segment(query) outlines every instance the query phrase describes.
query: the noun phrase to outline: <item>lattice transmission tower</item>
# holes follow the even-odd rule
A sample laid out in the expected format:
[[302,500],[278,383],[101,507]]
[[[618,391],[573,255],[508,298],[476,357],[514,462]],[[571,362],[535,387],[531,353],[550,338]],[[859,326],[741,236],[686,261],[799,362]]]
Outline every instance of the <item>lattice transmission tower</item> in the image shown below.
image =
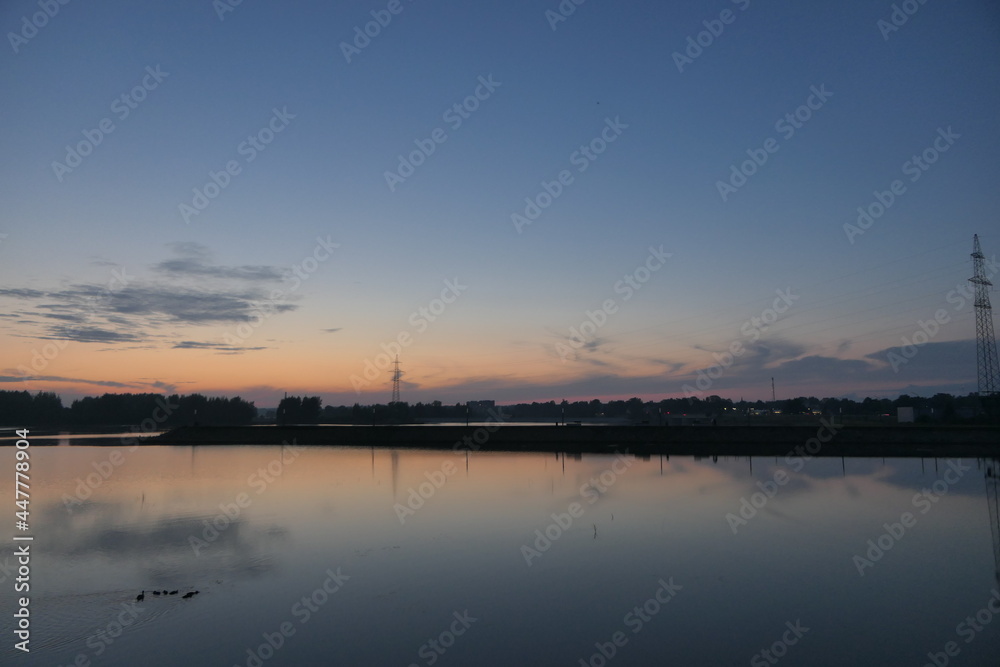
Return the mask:
[[985,258],[981,250],[978,235],[974,235],[974,249],[972,254],[974,270],[974,276],[968,280],[975,286],[975,295],[974,302],[976,322],[978,389],[979,398],[993,402],[1000,394],[1000,376],[989,293],[992,284],[986,275]]
[[400,403],[400,379],[403,374],[399,367],[399,360],[397,355],[394,362],[394,367],[392,371],[392,397],[389,405]]

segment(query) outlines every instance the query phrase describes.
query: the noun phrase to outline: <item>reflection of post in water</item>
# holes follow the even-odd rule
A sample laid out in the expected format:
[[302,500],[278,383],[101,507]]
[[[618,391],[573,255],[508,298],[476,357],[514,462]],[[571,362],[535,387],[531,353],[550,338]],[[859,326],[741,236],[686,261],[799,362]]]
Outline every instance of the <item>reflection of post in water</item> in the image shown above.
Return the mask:
[[993,546],[996,567],[995,574],[1000,582],[1000,506],[998,498],[998,490],[1000,490],[1000,459],[990,459],[985,461],[985,472],[987,496],[991,526]]
[[391,473],[391,482],[392,496],[395,502],[397,498],[397,493],[399,461],[399,452],[394,449],[390,451]]

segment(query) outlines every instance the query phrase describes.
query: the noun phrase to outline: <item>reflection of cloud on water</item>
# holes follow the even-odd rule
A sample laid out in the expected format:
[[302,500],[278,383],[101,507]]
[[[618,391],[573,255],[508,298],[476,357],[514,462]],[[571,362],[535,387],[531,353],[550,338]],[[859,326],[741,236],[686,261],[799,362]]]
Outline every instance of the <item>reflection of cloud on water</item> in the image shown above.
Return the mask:
[[778,485],[778,493],[789,496],[813,492],[817,487],[816,482],[824,478],[807,474],[807,468],[798,473],[788,466],[784,466],[781,458],[776,464],[772,456],[762,461],[755,458],[752,464],[752,476],[751,472],[751,462],[745,459],[724,461],[726,465],[710,464],[711,468],[719,472],[726,477],[704,487],[706,494],[717,492],[721,489],[729,490],[735,488],[737,492],[748,497],[755,492],[763,492],[757,482],[768,484],[775,480],[775,473],[782,471],[786,474],[785,483]]
[[[947,496],[966,496],[972,498],[983,497],[983,468],[981,462],[970,459],[925,459],[923,472],[919,467],[919,461],[914,461],[910,470],[903,469],[902,462],[886,463],[888,472],[879,478],[883,483],[909,490],[918,491],[925,488],[930,488],[938,480],[946,480],[945,473],[950,469],[948,460],[957,460],[964,466],[970,466],[971,470],[965,471],[955,483],[948,486]],[[949,477],[953,478],[955,473],[949,473]]]
[[763,513],[788,523],[799,524],[806,523],[802,518],[790,515],[777,508],[775,503],[769,501],[760,511]]
[[[89,556],[123,562],[123,567],[139,567],[141,576],[152,586],[209,579],[253,578],[273,569],[276,564],[277,545],[287,542],[287,529],[276,525],[257,526],[243,514],[234,519],[219,520],[220,515],[192,515],[152,520],[137,513],[132,504],[88,502],[76,507],[71,515],[59,502],[44,506],[40,511],[42,524],[46,526],[46,553],[54,557],[64,557],[76,561]],[[222,530],[210,526],[215,519]],[[197,555],[191,543],[198,545]]]
[[[942,478],[949,468],[947,459],[938,459],[935,471],[935,459],[925,459],[922,471],[920,459],[889,459],[848,457],[842,461],[841,457],[804,459],[798,472],[792,466],[786,465],[783,457],[753,457],[753,470],[751,475],[749,465],[745,459],[738,461],[743,465],[733,465],[734,461],[727,461],[725,466],[712,466],[728,476],[735,482],[755,491],[760,490],[755,483],[773,480],[775,472],[781,470],[788,474],[788,481],[781,486],[781,493],[790,495],[814,490],[818,484],[828,481],[844,480],[844,488],[851,497],[858,498],[863,492],[856,482],[862,479],[916,493]],[[960,459],[962,465],[972,466],[972,470],[965,472],[957,482],[948,486],[948,495],[975,498],[983,496],[982,486],[979,480],[982,476],[982,465],[971,459]],[[797,457],[794,453],[791,459],[794,463]]]

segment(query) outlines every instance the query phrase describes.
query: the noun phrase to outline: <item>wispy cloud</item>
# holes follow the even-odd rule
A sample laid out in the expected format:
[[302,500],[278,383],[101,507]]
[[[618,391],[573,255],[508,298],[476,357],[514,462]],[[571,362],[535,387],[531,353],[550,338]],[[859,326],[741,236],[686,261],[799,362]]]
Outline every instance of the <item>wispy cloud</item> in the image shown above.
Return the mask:
[[169,393],[175,392],[177,389],[177,385],[174,383],[165,382],[157,380],[152,382],[146,383],[151,387],[159,389]]
[[[830,390],[812,392],[822,396],[850,396],[847,387],[859,388],[858,399],[870,395],[908,393],[915,395],[929,395],[939,392],[962,394],[975,390],[975,340],[931,342],[921,346],[906,365],[894,372],[887,360],[889,351],[901,352],[899,348],[886,348],[859,358],[843,358],[807,353],[812,349],[800,343],[779,339],[761,341],[747,346],[747,353],[737,359],[705,393],[736,397],[743,391],[758,392],[765,386],[769,390],[771,376],[785,388],[825,386]],[[686,364],[665,359],[651,358],[642,364],[652,372],[636,374],[611,372],[594,367],[569,380],[527,382],[513,375],[462,379],[441,383],[434,391],[442,398],[476,395],[506,401],[557,400],[576,397],[636,396],[649,397],[660,395],[683,396],[683,385],[694,380],[697,369],[706,368],[710,363]],[[328,402],[350,402],[357,399],[354,394],[328,396]]]
[[0,375],[0,384],[9,384],[25,382],[46,382],[76,384],[80,384],[118,389],[145,390],[156,389],[166,393],[174,393],[177,389],[177,383],[166,382],[158,380],[140,379],[129,382],[47,375]]
[[54,382],[63,383],[85,384],[99,386],[117,388],[131,388],[137,386],[134,384],[115,381],[101,380],[91,380],[80,378],[74,378],[59,376],[37,375],[39,376],[0,376],[0,383],[8,383],[28,381]]
[[0,297],[5,297],[19,299],[39,299],[45,297],[47,293],[42,291],[32,289],[20,288],[16,288],[14,289],[0,289]]
[[155,272],[178,278],[182,277],[207,278],[252,282],[281,280],[286,271],[278,267],[266,265],[250,265],[224,266],[211,263],[212,253],[208,247],[194,242],[180,242],[168,244],[178,257],[157,263],[152,267]]
[[125,331],[118,331],[89,326],[85,327],[78,327],[59,325],[51,328],[49,335],[42,338],[69,340],[90,343],[112,343],[127,342],[132,343],[143,340],[143,336]]
[[214,350],[220,353],[235,354],[250,351],[262,350],[268,348],[260,346],[254,347],[233,346],[222,343],[190,341],[182,341],[172,345],[173,349],[197,349]]
[[[103,306],[105,310],[123,315],[138,315],[146,317],[163,317],[173,323],[192,324],[227,323],[243,321],[254,311],[252,301],[266,298],[263,292],[253,290],[233,292],[170,288],[165,286],[148,285],[125,288],[109,296]],[[279,313],[294,310],[298,307],[291,304],[278,304],[272,307]]]
[[[281,281],[284,272],[280,267],[263,265],[224,266],[211,263],[211,250],[199,243],[185,242],[168,245],[176,257],[154,264],[151,268],[156,280],[130,279],[127,284],[110,286],[96,283],[78,283],[47,291],[25,288],[0,289],[0,297],[19,301],[28,307],[16,313],[23,323],[33,328],[19,333],[34,338],[66,340],[87,343],[121,344],[143,342],[160,342],[175,336],[177,327],[233,324],[249,320],[257,311],[259,303],[266,302],[271,288]],[[201,344],[188,340],[174,346],[212,348],[224,353],[235,353],[262,348],[241,347],[207,343]],[[294,311],[299,307],[293,303],[268,303],[269,312],[273,315]]]

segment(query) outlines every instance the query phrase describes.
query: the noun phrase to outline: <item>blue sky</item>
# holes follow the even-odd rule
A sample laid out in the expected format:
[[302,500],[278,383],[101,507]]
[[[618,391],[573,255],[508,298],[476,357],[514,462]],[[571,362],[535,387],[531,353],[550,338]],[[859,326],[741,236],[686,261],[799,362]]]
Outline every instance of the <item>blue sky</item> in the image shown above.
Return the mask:
[[[391,20],[347,63],[343,46],[389,3],[242,3],[220,16],[216,4],[200,2],[65,4],[34,34],[23,25],[42,10],[36,2],[8,2],[0,10],[5,42],[0,71],[8,102],[0,112],[5,210],[0,215],[0,372],[5,386],[73,395],[151,387],[248,395],[264,406],[285,391],[319,393],[327,402],[384,401],[388,396],[388,372],[355,391],[367,360],[376,363],[383,343],[414,334],[401,354],[409,400],[496,398],[501,401],[679,395],[735,341],[749,346],[706,392],[765,399],[772,375],[788,395],[885,395],[976,390],[972,308],[947,302],[947,294],[971,275],[971,235],[978,233],[988,257],[998,251],[997,130],[1000,12],[991,2],[928,0],[894,32],[882,32],[894,5],[855,1],[826,5],[781,2],[611,3],[589,0],[553,28],[545,12],[559,10],[559,2],[458,3],[402,0]],[[887,354],[944,307],[949,319],[912,359],[894,371]],[[531,225],[518,231],[510,220],[565,169],[574,179]],[[384,175],[440,128],[448,138],[392,191]],[[613,288],[661,246],[671,257],[628,301]],[[740,331],[786,288],[798,296],[788,311],[752,341]],[[851,239],[844,229],[898,179],[905,188],[873,225]],[[239,170],[204,210],[186,220],[180,210],[232,160]],[[724,202],[717,185],[770,139],[773,153]],[[421,332],[409,320],[455,279],[468,288]],[[617,310],[569,356],[556,348],[609,298]],[[71,172],[53,168],[105,118],[115,126]],[[680,72],[674,60],[707,23],[722,31]],[[609,122],[620,131],[581,173],[573,154],[599,136]],[[815,90],[828,91],[824,98],[791,135],[775,124],[807,103]],[[280,131],[250,162],[244,141],[266,129],[278,110]],[[913,182],[903,163],[930,148],[936,160]],[[457,128],[445,113],[478,89],[481,97]],[[146,77],[148,89],[123,119],[121,99]],[[281,290],[273,316],[255,317],[253,306]],[[107,285],[124,268],[128,284]]]

